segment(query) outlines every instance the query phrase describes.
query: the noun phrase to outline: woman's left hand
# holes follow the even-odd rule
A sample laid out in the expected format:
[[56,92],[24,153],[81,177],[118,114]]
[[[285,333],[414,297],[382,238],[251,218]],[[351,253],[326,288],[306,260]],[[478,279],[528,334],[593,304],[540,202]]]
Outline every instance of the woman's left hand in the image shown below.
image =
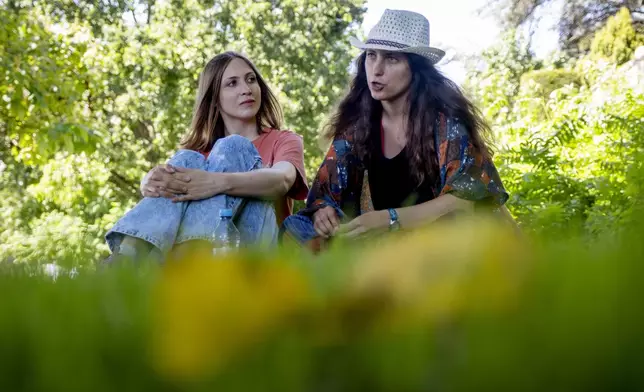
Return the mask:
[[340,236],[348,238],[353,238],[369,234],[373,234],[379,231],[383,231],[388,228],[390,219],[387,210],[381,211],[374,211],[363,214],[346,224],[340,225],[337,234]]
[[225,189],[225,174],[221,173],[215,173],[197,169],[175,168],[176,171],[185,174],[190,178],[190,182],[185,185],[186,191],[181,195],[176,196],[172,200],[173,202],[177,202],[206,199],[222,193]]

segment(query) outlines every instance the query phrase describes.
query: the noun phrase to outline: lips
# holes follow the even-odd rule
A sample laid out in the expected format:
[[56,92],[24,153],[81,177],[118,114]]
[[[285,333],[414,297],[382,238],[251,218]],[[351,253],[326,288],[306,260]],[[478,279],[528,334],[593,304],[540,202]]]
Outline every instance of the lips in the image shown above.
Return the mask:
[[371,82],[371,86],[372,90],[379,91],[381,91],[385,86],[386,85],[376,82]]
[[255,103],[255,100],[253,99],[250,99],[246,100],[240,103],[240,105],[246,105]]

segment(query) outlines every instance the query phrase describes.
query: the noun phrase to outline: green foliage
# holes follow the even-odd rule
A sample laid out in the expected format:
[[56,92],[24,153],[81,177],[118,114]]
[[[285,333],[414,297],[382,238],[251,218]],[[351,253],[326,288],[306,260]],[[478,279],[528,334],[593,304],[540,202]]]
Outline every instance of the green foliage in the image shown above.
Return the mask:
[[[644,141],[644,92],[637,78],[625,70],[632,68],[629,64],[619,67],[590,59],[581,59],[563,68],[554,68],[550,65],[533,71],[527,56],[521,61],[510,61],[519,72],[513,73],[507,70],[508,57],[502,53],[519,53],[522,44],[510,41],[514,47],[500,51],[494,48],[484,54],[488,64],[492,64],[492,72],[472,72],[468,87],[494,125],[500,151],[496,158],[503,181],[511,195],[509,207],[526,229],[557,236],[572,227],[594,236],[602,230],[620,230],[620,226],[636,205],[637,192],[629,191],[629,179],[638,166]],[[511,86],[513,89],[500,89],[495,86]],[[497,84],[489,85],[490,79]]]
[[[535,103],[539,98],[521,100],[526,112],[533,112],[539,123],[531,123],[528,116],[509,125],[516,138],[508,143],[507,148],[502,154],[502,171],[504,180],[514,194],[512,207],[514,212],[529,223],[529,227],[550,231],[554,228],[563,229],[576,222],[592,232],[609,227],[618,227],[620,216],[631,208],[632,200],[625,192],[627,175],[633,168],[643,142],[644,124],[641,120],[641,114],[644,109],[644,95],[633,96],[626,91],[623,97],[614,92],[624,89],[615,87],[624,82],[618,79],[610,82],[616,83],[601,90],[598,85],[593,92],[583,88],[579,91],[558,91],[545,101]],[[611,89],[609,99],[602,100],[607,94],[607,89]],[[544,223],[535,225],[535,219]]]
[[[520,89],[526,89],[531,93],[539,94],[538,95],[543,98],[547,98],[553,91],[568,85],[572,85],[576,87],[580,87],[581,81],[577,72],[566,69],[539,69],[541,70],[529,71],[521,75],[520,84]],[[521,94],[526,96],[526,93]]]
[[11,256],[10,262],[24,262],[36,265],[40,264],[55,263],[64,267],[91,266],[97,250],[103,250],[105,246],[100,236],[101,232],[99,227],[89,225],[80,218],[58,212],[42,213],[37,218],[30,221],[29,236],[18,230],[8,233],[0,247],[0,253]]
[[25,9],[13,10],[2,8],[0,12],[0,64],[5,82],[0,85],[0,93],[3,103],[0,107],[2,144],[10,151],[12,157],[28,165],[42,164],[57,151],[64,150],[70,152],[91,152],[97,140],[95,132],[86,127],[88,120],[83,106],[88,103],[84,94],[86,87],[82,77],[88,73],[83,61],[86,45],[78,40],[77,31],[71,30],[66,35],[53,33],[50,28],[50,20],[35,9]]
[[596,58],[606,58],[619,65],[631,60],[635,51],[639,46],[644,45],[644,34],[637,32],[633,26],[630,11],[626,8],[622,8],[616,15],[609,18],[605,26],[595,34],[591,46],[591,55]]

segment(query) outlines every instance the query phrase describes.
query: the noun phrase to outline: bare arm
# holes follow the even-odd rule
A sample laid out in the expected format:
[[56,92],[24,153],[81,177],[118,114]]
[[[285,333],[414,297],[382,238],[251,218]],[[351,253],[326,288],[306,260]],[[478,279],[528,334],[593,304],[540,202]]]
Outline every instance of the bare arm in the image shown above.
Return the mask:
[[[400,225],[405,229],[414,228],[428,224],[435,221],[443,216],[452,212],[462,211],[465,212],[473,211],[474,207],[474,202],[458,198],[450,194],[445,194],[434,199],[418,205],[395,209],[398,213]],[[350,237],[359,236],[373,230],[384,230],[388,228],[390,218],[387,210],[380,210],[366,213],[339,227],[338,233]]]
[[[474,212],[474,202],[458,198],[450,194],[445,194],[435,199],[422,204],[410,207],[398,209],[399,219],[402,227],[417,227],[436,220],[443,216],[452,212]],[[522,236],[521,229],[511,214],[506,205],[501,205],[499,210],[502,221],[510,227],[517,235]]]
[[[458,198],[450,194],[445,194],[433,200],[414,206],[398,209],[399,218],[402,226],[407,227],[416,227],[436,220],[443,216],[452,212],[474,212],[474,202]],[[520,228],[505,204],[499,207],[500,214],[504,221],[514,230],[519,234],[521,233]]]
[[222,193],[233,196],[267,198],[277,198],[286,195],[296,181],[297,176],[297,172],[294,165],[289,162],[282,161],[276,163],[270,168],[265,168],[247,172],[233,173],[225,173],[225,189]]
[[452,212],[473,212],[474,208],[474,202],[456,197],[451,194],[444,194],[432,200],[413,206],[397,209],[401,226],[405,228],[413,228],[425,225],[434,221]]

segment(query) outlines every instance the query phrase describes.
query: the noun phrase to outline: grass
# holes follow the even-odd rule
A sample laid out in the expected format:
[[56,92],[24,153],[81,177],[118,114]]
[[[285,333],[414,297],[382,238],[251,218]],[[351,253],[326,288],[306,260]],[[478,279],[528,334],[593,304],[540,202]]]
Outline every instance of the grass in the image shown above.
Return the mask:
[[271,253],[248,252],[217,259],[207,254],[192,254],[163,266],[123,267],[55,279],[6,269],[0,274],[0,390],[5,391],[296,391],[446,391],[641,390],[644,386],[644,314],[641,309],[644,244],[640,237],[644,220],[636,219],[619,237],[607,236],[589,244],[571,237],[557,242],[518,239],[502,227],[484,219],[476,222],[452,222],[416,232],[396,235],[374,242],[336,245],[318,258],[290,248]]

